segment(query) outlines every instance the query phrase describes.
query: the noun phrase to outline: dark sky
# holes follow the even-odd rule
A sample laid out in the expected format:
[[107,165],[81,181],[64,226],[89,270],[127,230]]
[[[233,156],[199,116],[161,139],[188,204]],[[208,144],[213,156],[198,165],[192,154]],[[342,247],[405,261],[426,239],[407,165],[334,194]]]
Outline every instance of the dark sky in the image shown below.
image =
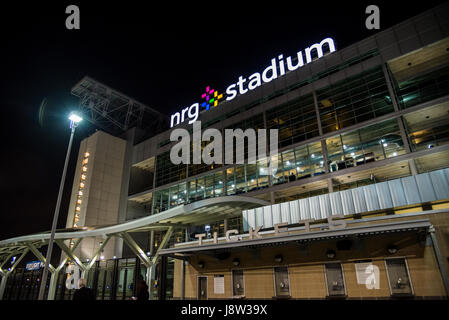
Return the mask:
[[[44,4],[39,1],[29,3],[17,2],[2,8],[1,27],[1,128],[2,151],[0,180],[1,196],[0,239],[48,230],[51,226],[65,154],[70,133],[66,118],[71,109],[76,109],[77,100],[70,94],[70,88],[84,76],[88,75],[166,114],[196,102],[206,86],[210,85],[222,91],[241,76],[261,72],[277,54],[291,55],[328,36],[335,38],[337,51],[376,32],[365,29],[365,9],[368,4],[377,4],[380,8],[381,30],[443,2],[430,0],[417,2],[403,1],[396,2],[336,1],[327,3],[322,1],[297,1],[293,2],[269,1],[249,2],[242,7],[243,1],[209,2],[181,5],[176,1],[119,1],[99,2],[61,1]],[[96,128],[84,121],[77,131],[67,178],[59,222],[59,226],[65,226],[69,196],[73,180],[75,159],[80,141]],[[70,4],[78,4],[81,14],[81,30],[67,30],[65,26],[65,7]]]

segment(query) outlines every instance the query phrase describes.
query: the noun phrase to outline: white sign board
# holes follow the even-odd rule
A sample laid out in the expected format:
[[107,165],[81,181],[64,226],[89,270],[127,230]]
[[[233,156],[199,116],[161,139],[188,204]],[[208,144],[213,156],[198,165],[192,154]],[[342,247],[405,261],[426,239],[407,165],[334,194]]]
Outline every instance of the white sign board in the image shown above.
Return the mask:
[[225,293],[224,284],[224,275],[214,275],[214,294],[223,294]]
[[357,283],[360,284],[364,285],[369,289],[378,289],[380,288],[379,277],[379,268],[371,262],[367,262],[365,263],[355,263],[355,268],[357,280]]

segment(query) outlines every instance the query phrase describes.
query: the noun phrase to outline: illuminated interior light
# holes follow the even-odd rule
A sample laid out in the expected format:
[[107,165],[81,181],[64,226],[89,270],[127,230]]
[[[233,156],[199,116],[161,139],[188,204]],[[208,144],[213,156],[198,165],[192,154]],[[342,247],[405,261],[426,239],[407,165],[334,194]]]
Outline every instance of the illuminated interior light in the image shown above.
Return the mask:
[[355,156],[355,153],[353,152],[352,151],[351,156]]
[[80,191],[79,190],[78,195],[82,196],[84,194],[82,193],[84,192]]
[[80,211],[80,207],[78,207],[80,206],[76,207],[75,211],[76,209],[76,211]]
[[80,184],[80,188],[84,188],[85,184],[81,182]]
[[397,152],[395,152],[394,151],[393,156],[397,156]]
[[84,174],[82,174],[81,177],[82,180],[85,180],[86,179],[86,175]]
[[77,204],[81,205],[80,204],[83,202],[81,201],[83,200],[79,199],[77,200]]
[[87,151],[84,155],[86,158],[90,156],[90,153],[88,152]]
[[82,169],[83,172],[86,172],[87,171],[87,167],[85,166],[83,166]]
[[383,144],[384,147],[388,147],[388,144],[386,143]]

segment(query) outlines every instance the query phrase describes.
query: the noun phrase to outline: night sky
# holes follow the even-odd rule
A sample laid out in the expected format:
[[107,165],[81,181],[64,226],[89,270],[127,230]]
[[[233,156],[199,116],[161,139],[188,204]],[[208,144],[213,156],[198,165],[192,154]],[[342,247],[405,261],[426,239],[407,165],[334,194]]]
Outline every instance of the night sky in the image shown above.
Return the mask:
[[[402,2],[394,5],[387,2],[360,2],[336,1],[332,4],[321,1],[283,3],[279,1],[259,1],[242,6],[243,1],[213,2],[202,2],[195,5],[180,5],[176,2],[132,1],[95,2],[65,1],[44,5],[40,1],[28,4],[15,1],[12,6],[2,7],[1,28],[1,130],[2,149],[0,179],[1,196],[0,239],[50,230],[67,146],[70,133],[67,118],[70,111],[77,108],[77,99],[70,94],[70,90],[83,76],[87,75],[168,115],[199,100],[201,94],[208,85],[223,91],[241,75],[248,76],[255,72],[262,72],[271,59],[282,53],[285,58],[326,37],[335,38],[337,51],[378,31],[365,29],[365,7],[371,3],[380,6],[381,30],[437,5],[443,1]],[[75,161],[80,141],[94,131],[95,127],[84,120],[77,130],[68,173],[58,227],[64,227],[73,179]],[[81,14],[80,30],[67,30],[65,9],[68,4],[78,4]]]

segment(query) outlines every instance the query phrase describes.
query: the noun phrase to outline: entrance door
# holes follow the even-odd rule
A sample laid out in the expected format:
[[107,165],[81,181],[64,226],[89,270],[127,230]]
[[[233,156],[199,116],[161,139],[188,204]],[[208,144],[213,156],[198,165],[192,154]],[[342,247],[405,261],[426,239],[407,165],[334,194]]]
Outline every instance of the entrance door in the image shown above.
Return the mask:
[[201,300],[207,300],[207,277],[201,277],[203,276],[199,277],[198,278],[198,299]]

